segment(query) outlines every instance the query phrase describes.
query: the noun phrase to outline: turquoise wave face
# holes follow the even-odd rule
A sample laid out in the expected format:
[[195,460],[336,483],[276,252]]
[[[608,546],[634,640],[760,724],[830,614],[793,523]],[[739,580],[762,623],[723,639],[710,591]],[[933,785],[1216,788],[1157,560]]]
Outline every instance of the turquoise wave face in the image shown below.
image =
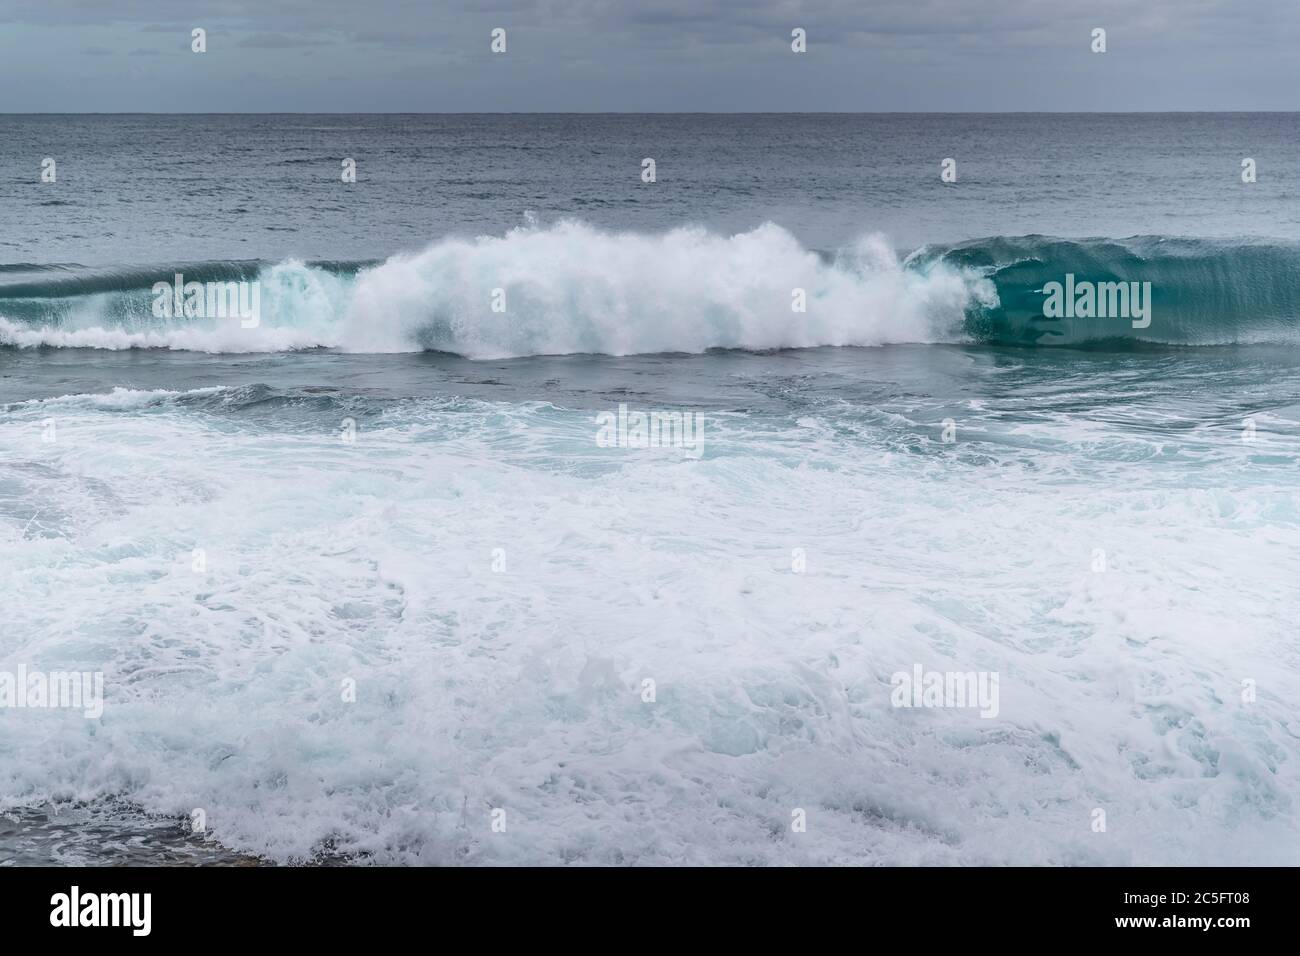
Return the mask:
[[[105,326],[140,328],[165,324],[150,322],[158,296],[155,287],[158,282],[174,283],[179,275],[185,283],[238,283],[264,279],[274,264],[253,260],[232,260],[107,268],[87,268],[76,265],[39,265],[21,264],[0,266],[0,317],[32,326],[67,326],[89,313]],[[317,261],[301,264],[301,268],[337,277],[350,277],[371,262]]]
[[946,247],[926,247],[910,259],[914,269],[940,263],[985,275],[996,287],[996,305],[979,305],[968,312],[965,329],[977,341],[1002,344],[1128,347],[1141,343],[1196,345],[1300,343],[1300,244],[1245,240],[1215,240],[1148,236],[1117,240],[1104,239],[1070,240],[1039,236],[985,238]]

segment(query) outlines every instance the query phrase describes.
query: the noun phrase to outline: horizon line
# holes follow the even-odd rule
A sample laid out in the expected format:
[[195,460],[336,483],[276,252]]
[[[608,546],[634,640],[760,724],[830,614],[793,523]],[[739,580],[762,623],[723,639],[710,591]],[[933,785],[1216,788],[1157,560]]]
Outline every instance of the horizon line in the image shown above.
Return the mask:
[[1211,110],[1172,109],[1166,110],[928,110],[850,111],[813,110],[795,111],[738,110],[724,111],[625,110],[621,111],[593,110],[466,110],[432,111],[383,110],[319,111],[314,110],[188,111],[134,110],[110,111],[0,111],[0,116],[337,116],[345,115],[440,116],[458,115],[541,116],[739,116],[743,115],[802,116],[1001,115],[1094,115],[1098,116],[1187,114],[1192,115],[1287,115],[1300,113],[1300,109],[1292,110]]

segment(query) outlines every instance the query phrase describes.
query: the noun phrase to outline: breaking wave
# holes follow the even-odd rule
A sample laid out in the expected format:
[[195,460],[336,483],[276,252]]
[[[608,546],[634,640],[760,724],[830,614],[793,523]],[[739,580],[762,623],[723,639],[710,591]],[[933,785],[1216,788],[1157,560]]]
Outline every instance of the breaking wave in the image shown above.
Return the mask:
[[[695,226],[662,233],[608,232],[571,220],[544,227],[530,226],[476,239],[442,239],[422,251],[377,262],[219,262],[148,268],[92,270],[74,266],[0,265],[0,346],[108,349],[159,348],[229,353],[325,348],[360,353],[443,351],[474,358],[580,353],[631,354],[948,342],[1020,345],[1244,344],[1300,341],[1300,245],[1149,237],[1071,240],[1038,236],[989,238],[948,246],[926,246],[902,258],[882,236],[867,236],[834,253],[805,248],[791,233],[772,223],[728,237]],[[1070,274],[1083,281],[1150,282],[1153,322],[1141,330],[1118,318],[1051,320],[1042,315],[1044,285]],[[156,316],[154,286],[181,274],[187,283],[257,281],[261,292],[258,325],[245,329],[238,320]]]

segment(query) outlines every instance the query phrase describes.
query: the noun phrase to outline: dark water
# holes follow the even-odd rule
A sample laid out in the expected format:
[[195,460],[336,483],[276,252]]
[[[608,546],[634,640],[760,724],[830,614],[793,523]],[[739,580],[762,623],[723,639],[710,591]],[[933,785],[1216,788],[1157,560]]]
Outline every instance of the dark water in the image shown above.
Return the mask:
[[245,866],[262,864],[257,858],[230,852],[190,831],[189,820],[176,820],[140,813],[136,808],[104,802],[87,806],[64,807],[54,813],[48,810],[25,810],[0,816],[0,847],[4,847],[0,865],[115,866],[183,866],[192,865]]
[[[1300,114],[517,115],[0,116],[4,189],[0,239],[2,261],[122,266],[227,259],[370,259],[419,248],[446,235],[502,234],[531,209],[545,221],[569,216],[612,229],[659,230],[695,221],[725,232],[747,230],[772,219],[812,248],[835,249],[865,232],[880,231],[901,248],[997,235],[1260,237],[1300,239]],[[57,160],[57,188],[41,188],[40,161]],[[644,188],[639,175],[645,157],[657,160],[657,188]],[[340,181],[341,159],[357,159],[357,182],[347,189]],[[940,161],[957,159],[956,187],[939,182]],[[1248,186],[1239,179],[1244,156],[1257,160],[1258,181]]]

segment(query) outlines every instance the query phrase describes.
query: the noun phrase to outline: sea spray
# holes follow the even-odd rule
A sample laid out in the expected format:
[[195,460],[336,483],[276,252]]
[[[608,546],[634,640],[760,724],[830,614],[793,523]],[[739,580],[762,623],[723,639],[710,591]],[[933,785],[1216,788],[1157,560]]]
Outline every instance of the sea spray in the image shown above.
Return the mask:
[[[80,295],[64,275],[52,276],[49,296],[31,276],[9,290],[0,282],[0,343],[21,347],[164,348],[236,353],[324,347],[359,353],[445,351],[473,358],[496,358],[536,354],[702,352],[712,348],[765,349],[954,341],[962,338],[961,324],[969,308],[992,304],[992,285],[972,272],[940,265],[908,270],[884,237],[866,236],[832,256],[803,247],[791,233],[771,223],[731,236],[692,226],[660,233],[609,232],[568,220],[548,227],[526,226],[497,237],[439,240],[422,251],[350,271],[290,260],[255,272],[261,295],[259,326],[245,329],[207,316],[156,315],[150,281],[132,289],[138,270],[124,270],[116,281],[94,282]],[[227,277],[234,269],[217,264],[204,268]]]

